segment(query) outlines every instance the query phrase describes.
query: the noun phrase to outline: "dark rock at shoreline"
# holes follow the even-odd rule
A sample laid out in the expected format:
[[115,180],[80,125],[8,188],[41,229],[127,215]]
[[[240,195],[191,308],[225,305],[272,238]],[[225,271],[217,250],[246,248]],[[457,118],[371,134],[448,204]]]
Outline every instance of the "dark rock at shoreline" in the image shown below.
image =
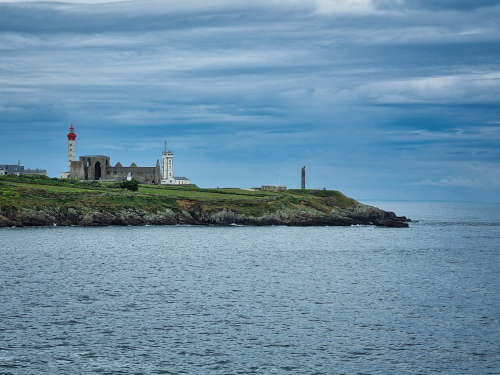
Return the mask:
[[97,210],[93,208],[66,208],[50,207],[24,208],[6,207],[0,208],[0,227],[21,226],[66,226],[75,225],[80,226],[139,225],[174,225],[178,224],[226,226],[235,224],[240,225],[260,226],[273,225],[300,226],[333,226],[372,225],[384,227],[401,228],[407,227],[410,220],[405,217],[398,217],[392,212],[384,211],[375,207],[362,204],[347,209],[333,208],[330,213],[320,212],[311,208],[297,209],[288,208],[269,213],[258,217],[234,212],[226,209],[215,211],[206,211],[197,206],[187,209],[175,211],[167,208],[155,211],[151,211],[135,208],[122,208],[115,211],[103,210]]

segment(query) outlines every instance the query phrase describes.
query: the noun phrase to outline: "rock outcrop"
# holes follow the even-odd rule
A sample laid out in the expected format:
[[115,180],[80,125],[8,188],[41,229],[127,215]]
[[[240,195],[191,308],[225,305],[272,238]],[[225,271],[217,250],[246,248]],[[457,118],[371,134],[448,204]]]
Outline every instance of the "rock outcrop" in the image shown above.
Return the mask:
[[410,220],[405,217],[398,217],[392,212],[384,211],[375,207],[359,204],[354,207],[344,209],[334,208],[327,213],[306,207],[302,209],[289,208],[267,213],[261,216],[252,216],[234,212],[228,209],[212,211],[207,211],[196,205],[192,207],[175,210],[169,208],[153,211],[135,208],[118,209],[114,211],[80,207],[40,207],[32,208],[0,207],[0,227],[19,226],[67,226],[74,225],[78,226],[141,225],[173,225],[180,224],[203,225],[249,225],[256,226],[275,225],[298,226],[332,226],[371,225],[400,228],[407,227]]

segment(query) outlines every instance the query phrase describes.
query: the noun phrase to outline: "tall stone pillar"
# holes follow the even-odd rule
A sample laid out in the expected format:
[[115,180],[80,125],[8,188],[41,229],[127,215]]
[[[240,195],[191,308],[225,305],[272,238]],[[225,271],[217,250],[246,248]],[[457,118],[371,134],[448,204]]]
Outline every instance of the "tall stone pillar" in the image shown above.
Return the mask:
[[306,168],[304,165],[301,170],[301,189],[305,189],[306,187]]

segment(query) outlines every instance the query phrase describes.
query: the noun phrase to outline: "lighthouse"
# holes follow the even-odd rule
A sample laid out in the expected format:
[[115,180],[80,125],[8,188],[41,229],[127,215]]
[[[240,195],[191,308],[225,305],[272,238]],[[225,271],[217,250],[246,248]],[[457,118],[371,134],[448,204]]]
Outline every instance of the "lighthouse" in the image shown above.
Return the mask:
[[76,137],[77,137],[74,131],[74,127],[72,123],[69,129],[69,133],[67,134],[68,142],[68,164],[67,171],[71,171],[71,163],[72,161],[76,161]]
[[74,133],[75,128],[74,128],[73,124],[71,124],[69,129],[69,133],[67,134],[68,144],[68,151],[67,168],[66,172],[62,172],[60,175],[60,178],[70,178],[71,176],[71,162],[77,160],[76,157],[76,138],[77,136],[75,132]]

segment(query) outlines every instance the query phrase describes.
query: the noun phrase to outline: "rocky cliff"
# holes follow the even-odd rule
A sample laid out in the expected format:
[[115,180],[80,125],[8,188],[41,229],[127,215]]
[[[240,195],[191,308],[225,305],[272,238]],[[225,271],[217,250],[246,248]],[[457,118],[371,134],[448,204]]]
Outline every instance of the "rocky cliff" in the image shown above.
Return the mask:
[[207,212],[198,207],[187,210],[175,210],[167,208],[155,211],[149,211],[138,208],[123,208],[115,211],[101,210],[93,208],[80,208],[43,207],[33,208],[7,209],[0,207],[0,227],[13,226],[68,226],[72,225],[83,226],[128,225],[173,225],[180,224],[203,225],[230,225],[234,224],[259,226],[268,225],[307,226],[329,226],[372,225],[390,227],[408,227],[408,219],[404,217],[398,217],[394,213],[381,210],[377,208],[364,205],[361,205],[353,209],[335,210],[328,214],[311,209],[285,209],[259,216],[246,215],[225,209],[219,211]]
[[148,225],[173,225],[180,224],[203,225],[250,225],[325,226],[372,225],[390,227],[408,227],[408,219],[380,209],[360,203],[336,191],[314,190],[291,190],[284,192],[266,192],[235,189],[200,189],[196,187],[173,188],[143,185],[138,192],[129,192],[112,185],[71,183],[66,181],[51,179],[4,178],[0,180],[0,227],[19,226],[61,226]]

